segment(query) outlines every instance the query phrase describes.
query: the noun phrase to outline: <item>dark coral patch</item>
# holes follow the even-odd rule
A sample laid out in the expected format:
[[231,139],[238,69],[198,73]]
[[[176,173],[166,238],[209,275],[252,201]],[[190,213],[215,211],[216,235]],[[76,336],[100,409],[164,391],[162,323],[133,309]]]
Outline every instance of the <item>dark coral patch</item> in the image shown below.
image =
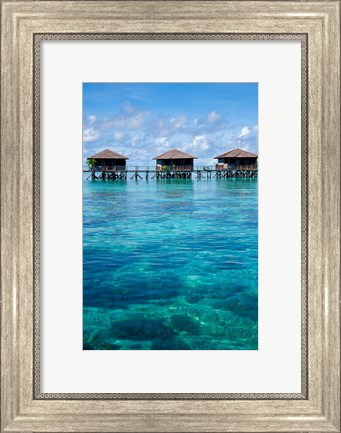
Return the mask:
[[139,315],[137,318],[133,318],[130,320],[125,320],[113,322],[111,326],[111,333],[112,337],[119,339],[132,340],[153,340],[157,338],[165,338],[170,337],[174,335],[174,331],[170,328],[165,325],[163,320],[159,319],[151,319],[141,318]]
[[192,335],[196,335],[200,334],[200,325],[197,320],[196,320],[190,316],[178,314],[176,314],[171,316],[171,323],[173,328],[177,331],[182,331]]

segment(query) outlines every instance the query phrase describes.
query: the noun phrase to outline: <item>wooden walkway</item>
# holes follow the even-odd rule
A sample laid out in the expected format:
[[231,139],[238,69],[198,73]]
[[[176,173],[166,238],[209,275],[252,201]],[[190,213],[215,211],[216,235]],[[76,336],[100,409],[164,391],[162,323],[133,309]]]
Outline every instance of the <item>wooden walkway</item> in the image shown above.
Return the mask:
[[87,179],[97,180],[95,179],[108,180],[123,180],[132,179],[136,180],[143,179],[190,179],[194,178],[199,179],[224,178],[258,178],[258,169],[238,170],[234,170],[230,169],[224,170],[209,169],[211,170],[201,169],[197,169],[182,171],[170,171],[141,168],[136,167],[136,169],[119,170],[115,171],[110,170],[100,171],[94,171],[92,172],[88,169],[83,169],[83,172],[90,173]]

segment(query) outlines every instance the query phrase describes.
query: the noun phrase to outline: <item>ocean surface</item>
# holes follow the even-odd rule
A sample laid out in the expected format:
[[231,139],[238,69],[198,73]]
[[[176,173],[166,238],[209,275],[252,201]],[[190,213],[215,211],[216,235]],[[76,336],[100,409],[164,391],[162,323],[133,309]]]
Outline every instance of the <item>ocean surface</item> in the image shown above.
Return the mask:
[[258,179],[189,179],[138,180],[116,181],[83,181],[83,350],[257,350],[258,344]]

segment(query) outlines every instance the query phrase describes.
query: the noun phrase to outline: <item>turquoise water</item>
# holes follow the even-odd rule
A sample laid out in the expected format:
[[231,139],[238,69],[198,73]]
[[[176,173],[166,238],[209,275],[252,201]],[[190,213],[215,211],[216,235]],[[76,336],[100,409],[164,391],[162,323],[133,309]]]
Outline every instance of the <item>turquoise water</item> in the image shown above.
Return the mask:
[[249,350],[258,348],[258,186],[257,179],[191,179],[104,181],[83,181],[83,348],[89,350],[139,350],[143,349],[164,350]]

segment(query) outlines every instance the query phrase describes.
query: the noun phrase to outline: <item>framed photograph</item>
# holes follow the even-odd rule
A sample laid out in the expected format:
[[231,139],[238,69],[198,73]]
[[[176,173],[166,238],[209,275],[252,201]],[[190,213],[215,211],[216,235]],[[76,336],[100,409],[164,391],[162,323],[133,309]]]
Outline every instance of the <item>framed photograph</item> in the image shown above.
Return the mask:
[[[84,120],[83,153],[86,158],[83,187],[83,350],[258,350],[258,310],[257,295],[258,255],[257,154],[240,148],[234,148],[224,152],[224,144],[239,142],[243,146],[257,147],[258,83],[83,83],[83,112]],[[116,145],[115,150],[102,148],[107,141]],[[181,150],[171,147],[183,142]],[[244,111],[245,120],[241,120],[240,111]],[[240,122],[253,125],[240,127]],[[232,123],[227,127],[227,115]],[[211,156],[213,148],[218,156]],[[155,165],[150,166],[150,160],[155,160]]]
[[1,431],[6,432],[147,432],[340,431],[340,1],[309,2],[189,1],[50,1],[2,1],[1,102]]

